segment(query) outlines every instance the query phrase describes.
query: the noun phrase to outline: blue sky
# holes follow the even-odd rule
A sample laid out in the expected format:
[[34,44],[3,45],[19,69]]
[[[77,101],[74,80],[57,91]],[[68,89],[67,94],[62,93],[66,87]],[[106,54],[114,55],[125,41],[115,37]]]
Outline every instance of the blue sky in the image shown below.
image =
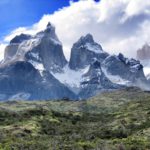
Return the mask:
[[[69,0],[0,0],[0,39],[14,29],[21,26],[29,26],[39,21],[44,14],[50,14],[58,10],[58,9],[69,5]],[[73,0],[76,1],[78,0]]]
[[[55,11],[66,6],[69,6],[69,1],[71,0],[0,0],[0,39],[14,29],[21,26],[29,26],[39,21],[44,14],[51,14]],[[72,1],[76,2],[79,0],[74,0]],[[98,1],[100,0],[96,0],[94,1]]]

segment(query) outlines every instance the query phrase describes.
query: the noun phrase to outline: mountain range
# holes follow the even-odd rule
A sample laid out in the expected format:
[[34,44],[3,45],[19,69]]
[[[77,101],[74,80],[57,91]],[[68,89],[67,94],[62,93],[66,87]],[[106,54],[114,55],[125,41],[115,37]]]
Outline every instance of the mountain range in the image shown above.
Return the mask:
[[49,22],[46,29],[34,35],[21,34],[13,38],[8,45],[5,50],[4,59],[0,64],[0,100],[16,100],[21,99],[26,100],[61,99],[68,98],[73,100],[86,99],[98,94],[104,91],[108,91],[112,90],[119,89],[129,86],[135,86],[140,87],[148,90],[150,85],[144,74],[142,64],[138,61],[134,59],[130,59],[126,58],[123,54],[115,55],[111,55],[104,51],[101,45],[95,42],[91,33],[81,37],[78,41],[73,44],[71,51],[71,56],[69,62],[65,57],[62,44],[57,36],[55,32],[55,27]]

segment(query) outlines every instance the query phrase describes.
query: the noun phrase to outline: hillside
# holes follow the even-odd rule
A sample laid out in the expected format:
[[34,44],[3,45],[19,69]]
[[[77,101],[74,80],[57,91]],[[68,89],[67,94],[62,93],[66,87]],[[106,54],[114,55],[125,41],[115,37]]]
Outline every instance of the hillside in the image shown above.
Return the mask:
[[0,102],[0,150],[70,150],[150,150],[150,93],[141,91],[135,88],[126,88],[128,89],[105,93],[101,94],[101,95],[88,100],[78,101],[61,100],[57,101],[16,101]]

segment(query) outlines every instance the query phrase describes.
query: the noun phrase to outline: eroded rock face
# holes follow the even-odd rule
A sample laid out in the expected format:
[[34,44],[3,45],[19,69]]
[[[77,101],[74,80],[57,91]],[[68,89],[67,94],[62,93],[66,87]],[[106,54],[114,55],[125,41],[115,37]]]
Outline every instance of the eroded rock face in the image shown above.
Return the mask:
[[[49,73],[50,72],[44,71],[41,77],[40,72],[36,69],[34,67],[31,63],[24,61],[20,62],[19,61],[6,67],[0,69],[0,75],[1,73],[0,80],[0,89],[1,95],[2,95],[7,99],[11,99],[15,98],[15,100],[19,100],[19,96],[24,96],[23,99],[30,100],[41,100],[56,99],[60,99],[64,97],[68,97],[71,99],[77,99],[77,96],[66,87],[62,84]],[[0,100],[4,100],[1,97],[0,98]]]
[[22,60],[31,61],[29,62],[34,64],[33,65],[38,62],[41,62],[46,69],[54,72],[61,71],[62,68],[66,65],[67,61],[63,53],[62,45],[57,36],[55,32],[55,27],[48,23],[47,28],[43,31],[38,33],[34,36],[33,36],[22,34],[20,36],[16,36],[15,38],[11,40],[10,45],[7,46],[5,52],[5,57],[4,61],[7,65],[9,59],[9,63],[20,60]]
[[31,36],[23,34],[20,35],[11,40],[10,45],[7,46],[5,52],[5,58],[2,64],[0,64],[0,85],[4,85],[0,87],[0,98],[11,99],[15,99],[19,98],[31,100],[40,99],[60,99],[64,97],[67,97],[71,99],[77,99],[78,97],[69,89],[64,85],[57,80],[50,72],[61,72],[62,68],[66,65],[67,61],[63,54],[62,45],[55,33],[55,28],[49,23],[44,31],[38,33],[34,36]]
[[92,62],[93,58],[97,58],[98,60],[102,62],[108,55],[107,53],[103,51],[101,46],[95,42],[94,41],[92,35],[88,34],[85,36],[80,38],[73,46],[71,52],[71,56],[70,60],[69,65],[71,69],[82,69],[87,66]]
[[37,36],[41,34],[42,34],[42,37],[38,45],[31,50],[26,56],[27,59],[29,57],[27,56],[34,54],[32,53],[37,53],[41,59],[41,60],[43,64],[46,69],[47,70],[55,72],[60,71],[67,63],[67,61],[63,53],[62,45],[57,36],[55,33],[55,27],[54,27],[49,23],[47,26],[46,30],[42,33],[38,33]]
[[94,59],[90,66],[88,71],[83,76],[83,80],[81,84],[82,86],[81,92],[79,94],[81,98],[87,98],[95,95],[101,92],[102,91],[107,90],[111,90],[119,88],[120,88],[122,87],[118,85],[114,83],[113,83],[107,78],[102,70],[100,61],[99,61],[96,59]]
[[142,60],[150,60],[150,45],[146,43],[142,48],[137,51],[137,59]]
[[121,54],[117,55],[119,56],[112,55],[114,56],[109,56],[104,60],[103,65],[107,71],[113,75],[118,75],[124,79],[131,81],[132,83],[136,83],[137,81],[138,80],[145,81],[146,79],[143,72],[143,67],[140,63],[140,62],[134,59],[130,59],[126,58]]
[[31,39],[31,36],[26,34],[20,34],[20,35],[13,38],[10,42],[10,44],[18,44],[23,42],[23,41]]
[[[33,36],[22,34],[18,36],[11,40],[10,44],[6,47],[5,54],[5,58],[0,65],[0,100],[6,100],[11,99],[16,100],[20,99],[29,100],[36,100],[59,99],[67,98],[72,99],[85,99],[100,93],[103,91],[118,89],[129,85],[125,84],[129,81],[131,86],[133,85],[136,86],[143,85],[146,83],[150,83],[146,79],[143,72],[143,67],[140,62],[134,59],[129,59],[120,54],[118,56],[110,55],[102,49],[102,47],[94,41],[92,35],[88,34],[80,38],[73,46],[71,52],[71,57],[68,63],[63,52],[62,45],[57,36],[55,32],[55,27],[49,22],[45,30],[40,32]],[[123,80],[121,85],[120,80]],[[116,83],[116,77],[118,81]]]
[[16,54],[18,49],[19,44],[12,44],[8,45],[5,49],[4,58],[5,61],[12,59],[12,56],[13,58]]
[[31,38],[31,36],[26,34],[21,34],[15,37],[11,40],[9,45],[6,47],[4,56],[4,60],[7,61],[12,59],[16,54],[19,50],[20,49],[19,45],[23,42],[27,40],[30,40]]

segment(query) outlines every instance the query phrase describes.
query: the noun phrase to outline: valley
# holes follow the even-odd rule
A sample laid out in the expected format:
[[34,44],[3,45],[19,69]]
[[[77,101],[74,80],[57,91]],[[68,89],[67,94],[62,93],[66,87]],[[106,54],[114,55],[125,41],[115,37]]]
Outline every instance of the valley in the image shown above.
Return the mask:
[[150,150],[150,93],[142,91],[137,88],[125,88],[127,89],[104,93],[98,96],[88,99],[90,100],[74,101],[67,100],[33,101],[9,101],[0,103],[0,149],[5,150],[24,150],[22,149],[31,150],[75,150]]

